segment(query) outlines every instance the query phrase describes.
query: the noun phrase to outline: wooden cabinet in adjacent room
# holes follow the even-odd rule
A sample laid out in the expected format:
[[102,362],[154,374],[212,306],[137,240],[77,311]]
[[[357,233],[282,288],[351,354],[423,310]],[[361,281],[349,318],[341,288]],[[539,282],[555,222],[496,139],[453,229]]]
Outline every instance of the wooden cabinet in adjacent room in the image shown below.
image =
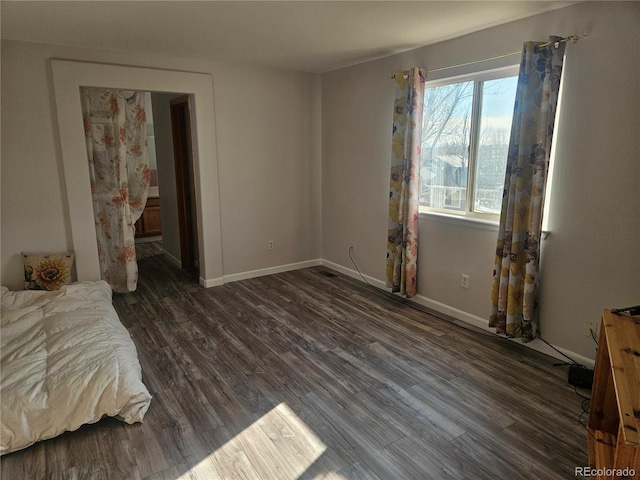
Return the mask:
[[135,234],[136,238],[159,236],[162,234],[161,229],[160,206],[159,198],[156,197],[152,198],[148,198],[145,208],[140,218],[135,225]]

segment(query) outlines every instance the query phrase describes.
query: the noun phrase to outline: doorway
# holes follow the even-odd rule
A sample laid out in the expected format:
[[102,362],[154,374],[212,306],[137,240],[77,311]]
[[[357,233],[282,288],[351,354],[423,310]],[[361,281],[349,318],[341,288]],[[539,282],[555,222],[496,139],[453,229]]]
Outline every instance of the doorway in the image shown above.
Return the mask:
[[176,185],[176,197],[178,208],[178,219],[180,243],[180,257],[182,269],[198,269],[199,262],[198,255],[197,212],[195,198],[195,183],[191,123],[191,110],[189,96],[184,95],[170,101],[171,123],[173,145]]
[[[199,274],[198,233],[195,181],[195,167],[193,131],[192,127],[195,123],[192,114],[192,105],[189,95],[184,93],[147,92],[145,94],[146,129],[148,145],[148,161],[150,176],[149,194],[145,208],[140,218],[136,223],[136,249],[140,250],[140,254],[148,256],[150,252],[157,250],[168,258],[173,265],[184,270],[191,270],[193,274]],[[148,243],[157,243],[155,250],[148,245],[141,246]]]
[[198,177],[196,194],[197,198],[199,225],[199,256],[200,284],[207,287],[223,284],[222,251],[218,178],[218,164],[216,150],[212,76],[207,74],[157,69],[51,59],[51,67],[56,109],[60,153],[63,160],[71,241],[71,246],[75,252],[76,279],[81,280],[96,280],[100,278],[99,260],[96,245],[95,221],[91,196],[84,132],[76,126],[82,124],[82,114],[78,91],[83,86],[90,85],[107,88],[114,87],[155,92],[185,92],[194,100],[194,157],[198,159],[195,170]]
[[193,135],[196,125],[193,115],[193,97],[184,93],[151,92],[151,99],[156,149],[156,159],[158,171],[158,183],[160,195],[162,231],[162,247],[164,255],[178,268],[198,273],[201,266],[198,235],[201,225],[197,215],[199,210],[197,194],[197,152]]

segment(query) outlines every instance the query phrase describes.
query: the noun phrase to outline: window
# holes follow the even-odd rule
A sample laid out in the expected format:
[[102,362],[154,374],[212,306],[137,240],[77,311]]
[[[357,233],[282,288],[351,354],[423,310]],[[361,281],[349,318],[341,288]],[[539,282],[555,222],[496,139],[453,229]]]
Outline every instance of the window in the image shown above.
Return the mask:
[[423,210],[496,218],[500,214],[505,171],[517,82],[517,66],[453,79],[428,82],[425,91],[422,143],[420,205]]

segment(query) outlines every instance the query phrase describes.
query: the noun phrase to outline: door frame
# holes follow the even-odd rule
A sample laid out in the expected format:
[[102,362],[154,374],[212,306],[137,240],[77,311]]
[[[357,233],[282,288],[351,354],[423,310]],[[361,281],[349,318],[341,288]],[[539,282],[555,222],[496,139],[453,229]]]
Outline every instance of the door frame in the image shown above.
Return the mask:
[[213,92],[213,83],[211,74],[52,59],[51,66],[59,142],[56,149],[62,159],[67,205],[65,225],[76,260],[76,276],[78,280],[99,280],[100,276],[94,218],[81,110],[80,87],[87,86],[156,92],[183,92],[193,96],[195,116],[194,162],[196,181],[196,203],[198,207],[200,276],[201,285],[208,287],[223,284],[221,224],[217,154],[216,149]]

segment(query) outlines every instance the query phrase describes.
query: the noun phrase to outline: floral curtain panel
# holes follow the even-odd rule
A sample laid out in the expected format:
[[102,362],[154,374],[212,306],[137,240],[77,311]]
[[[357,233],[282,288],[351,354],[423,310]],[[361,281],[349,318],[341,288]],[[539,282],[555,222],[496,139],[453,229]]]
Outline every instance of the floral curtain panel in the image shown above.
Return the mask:
[[84,125],[90,175],[92,198],[94,209],[101,277],[109,283],[115,292],[127,292],[136,290],[138,275],[134,237],[135,229],[134,225],[141,215],[147,200],[150,175],[148,164],[145,122],[144,92],[135,92],[126,99],[122,91],[96,88],[83,88],[81,92]]
[[394,100],[389,206],[389,215],[386,264],[387,286],[409,298],[416,294],[417,279],[418,231],[420,181],[420,168],[422,124],[426,70],[418,68],[398,72],[394,77]]
[[522,342],[529,342],[537,336],[538,292],[538,277],[543,205],[562,69],[565,43],[558,37],[551,37],[548,43],[538,42],[528,42],[524,44],[517,88],[499,228],[491,294],[492,308],[489,325],[496,328],[497,333],[513,337],[522,337]]

